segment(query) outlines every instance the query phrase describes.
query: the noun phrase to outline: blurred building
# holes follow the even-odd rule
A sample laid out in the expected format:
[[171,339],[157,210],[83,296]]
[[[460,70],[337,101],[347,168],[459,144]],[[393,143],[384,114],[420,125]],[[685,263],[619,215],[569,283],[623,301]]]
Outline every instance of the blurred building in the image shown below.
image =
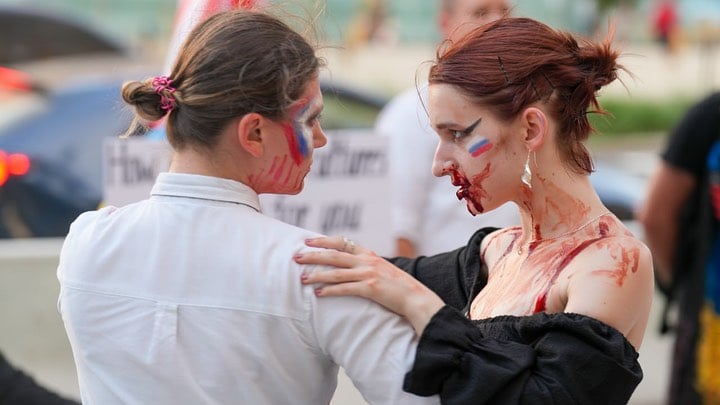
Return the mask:
[[[13,6],[34,7],[45,12],[54,13],[76,20],[80,19],[135,49],[152,48],[158,44],[165,45],[172,28],[176,0],[53,0],[0,0],[0,6]],[[627,8],[614,8],[602,14],[599,10],[599,0],[513,0],[516,5],[515,14],[536,18],[553,26],[584,34],[591,34],[599,28],[604,29],[609,18],[615,20],[617,28],[623,31],[623,35],[634,41],[651,41],[649,13],[655,0],[617,0],[616,4],[628,4]],[[325,41],[337,44],[342,43],[348,29],[367,5],[368,0],[268,0],[291,13],[295,13],[308,20],[315,20],[320,13],[318,33]],[[385,0],[385,29],[391,31],[393,40],[402,43],[435,43],[441,38],[434,25],[427,23],[434,20],[438,5],[436,0]],[[697,31],[708,32],[708,28],[720,27],[720,0],[678,0],[681,26],[691,40]],[[630,18],[631,24],[622,23]]]

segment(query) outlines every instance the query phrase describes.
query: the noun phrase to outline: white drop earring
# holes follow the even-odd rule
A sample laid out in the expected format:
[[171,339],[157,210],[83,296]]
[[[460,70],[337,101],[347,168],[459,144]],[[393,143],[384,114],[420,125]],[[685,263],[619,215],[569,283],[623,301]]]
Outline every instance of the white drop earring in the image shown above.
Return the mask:
[[531,185],[532,177],[532,173],[530,167],[530,152],[528,152],[528,155],[524,166],[523,175],[522,173],[521,179],[522,183],[526,185],[528,188],[532,189],[532,183]]

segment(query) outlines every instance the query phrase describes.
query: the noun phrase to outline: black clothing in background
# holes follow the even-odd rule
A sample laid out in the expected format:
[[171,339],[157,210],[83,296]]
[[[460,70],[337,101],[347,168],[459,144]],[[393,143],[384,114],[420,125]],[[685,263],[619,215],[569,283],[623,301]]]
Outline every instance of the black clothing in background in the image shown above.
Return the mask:
[[0,352],[0,405],[79,405],[79,402],[63,398],[38,384],[33,378],[11,365]]
[[699,313],[703,304],[705,268],[713,237],[713,231],[710,227],[714,222],[709,201],[709,186],[707,158],[713,144],[720,139],[720,93],[713,93],[690,108],[672,132],[666,148],[661,157],[668,164],[689,173],[696,180],[696,185],[683,209],[679,223],[677,244],[673,260],[673,285],[669,287],[668,302],[677,301],[678,309],[677,323],[674,327],[676,334],[672,363],[668,404],[694,405],[703,403],[695,388],[696,374],[696,354],[699,335]]

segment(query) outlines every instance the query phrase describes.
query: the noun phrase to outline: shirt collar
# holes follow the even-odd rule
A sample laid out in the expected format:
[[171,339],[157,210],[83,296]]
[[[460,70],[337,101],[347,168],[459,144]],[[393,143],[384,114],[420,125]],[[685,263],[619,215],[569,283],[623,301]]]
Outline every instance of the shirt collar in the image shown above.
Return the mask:
[[194,174],[164,172],[159,174],[151,191],[151,196],[176,197],[244,205],[260,212],[260,206],[258,194],[250,187],[240,182],[228,179]]

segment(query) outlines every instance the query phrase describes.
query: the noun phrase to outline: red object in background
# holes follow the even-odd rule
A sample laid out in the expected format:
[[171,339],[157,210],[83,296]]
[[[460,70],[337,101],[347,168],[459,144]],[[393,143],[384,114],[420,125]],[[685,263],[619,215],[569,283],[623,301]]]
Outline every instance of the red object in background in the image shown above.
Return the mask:
[[4,88],[12,90],[19,90],[30,91],[33,87],[29,76],[26,74],[17,70],[5,67],[0,66],[0,89]]
[[175,17],[173,33],[166,58],[164,70],[166,74],[170,73],[171,67],[182,43],[188,34],[196,24],[217,13],[239,8],[252,9],[258,6],[259,0],[179,0]]
[[[245,9],[253,9],[257,7],[261,0],[178,0],[174,24],[173,32],[167,52],[165,62],[164,73],[170,74],[172,67],[181,45],[195,25],[213,15],[222,12],[240,8]],[[164,126],[165,119],[164,118],[150,125],[151,128],[156,128]]]
[[19,153],[8,154],[0,149],[0,186],[5,184],[10,176],[21,176],[27,174],[30,168],[30,160],[27,155]]
[[657,34],[663,36],[668,36],[677,24],[678,18],[675,4],[671,1],[663,1],[657,8],[655,16],[655,29]]

